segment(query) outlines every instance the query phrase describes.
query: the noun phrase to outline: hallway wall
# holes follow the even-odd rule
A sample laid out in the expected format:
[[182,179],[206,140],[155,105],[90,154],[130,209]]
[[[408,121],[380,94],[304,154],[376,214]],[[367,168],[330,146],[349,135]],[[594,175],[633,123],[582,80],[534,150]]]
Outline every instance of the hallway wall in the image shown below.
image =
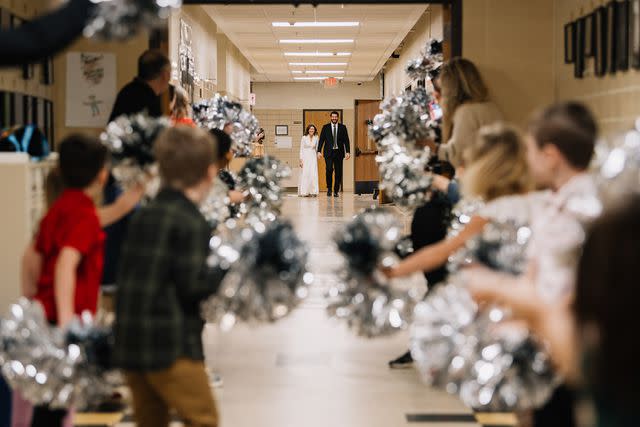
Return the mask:
[[[346,82],[334,89],[325,89],[318,83],[253,83],[253,91],[256,95],[256,104],[254,108],[254,113],[259,120],[266,133],[266,148],[267,154],[272,155],[291,166],[294,171],[294,177],[299,171],[298,164],[300,143],[303,133],[303,109],[342,109],[344,114],[343,121],[347,127],[353,148],[355,122],[355,114],[354,105],[356,99],[380,99],[380,79],[374,81],[363,83],[360,87],[355,83]],[[291,149],[277,149],[275,145],[275,125],[289,125],[289,135],[293,140]],[[344,191],[354,191],[354,157],[344,163]],[[319,128],[324,124],[315,123]]]
[[[507,120],[522,126],[535,109],[548,104],[554,100],[554,27],[553,22],[554,0],[519,1],[509,0],[474,0],[463,2],[463,56],[475,62],[486,81],[494,100],[504,113]],[[565,2],[568,0],[555,0],[555,2]]]
[[442,40],[444,32],[442,19],[443,11],[441,5],[430,5],[421,18],[414,27],[413,32],[409,34],[405,40],[405,44],[400,53],[400,58],[390,60],[384,72],[384,79],[385,83],[384,94],[385,98],[403,93],[406,86],[412,83],[411,79],[405,74],[405,68],[408,61],[418,56],[428,40],[432,38]]
[[192,50],[195,62],[195,67],[200,79],[195,85],[194,96],[194,101],[212,97],[217,89],[217,79],[218,75],[217,60],[217,25],[201,7],[196,5],[185,5],[180,10],[173,13],[169,21],[169,56],[172,63],[173,73],[173,80],[179,81],[179,57],[181,21],[185,22],[192,30]]
[[573,64],[564,64],[564,25],[569,22],[594,10],[594,2],[583,0],[555,0],[555,22],[554,26],[555,40],[555,77],[556,99],[561,100],[575,99],[585,102],[594,112],[598,118],[602,133],[606,134],[632,128],[636,119],[640,114],[640,104],[638,100],[640,93],[640,71],[632,69],[614,74],[608,74],[603,77],[596,77],[593,70],[593,59],[587,57],[585,75],[583,79],[575,79]]

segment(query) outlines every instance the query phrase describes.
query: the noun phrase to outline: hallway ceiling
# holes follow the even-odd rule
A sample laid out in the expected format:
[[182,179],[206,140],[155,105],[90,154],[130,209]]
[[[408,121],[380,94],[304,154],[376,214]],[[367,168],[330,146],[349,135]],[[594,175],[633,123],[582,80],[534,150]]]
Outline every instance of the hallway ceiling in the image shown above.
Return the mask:
[[[216,23],[220,32],[224,33],[240,50],[252,65],[252,82],[282,82],[303,81],[294,78],[322,77],[326,75],[322,71],[344,71],[345,73],[326,74],[330,77],[343,77],[345,81],[366,82],[374,79],[388,59],[427,9],[426,4],[395,4],[346,5],[319,5],[316,9],[309,5],[294,6],[282,5],[206,5],[202,6]],[[311,27],[302,28],[273,27],[272,22],[302,22],[310,22],[360,22],[356,27]],[[353,43],[320,43],[316,44],[284,43],[279,41],[293,39],[353,39]],[[287,52],[315,52],[348,53],[351,55],[322,57],[297,55],[285,56]],[[310,65],[290,65],[290,63],[332,63],[332,66]]]

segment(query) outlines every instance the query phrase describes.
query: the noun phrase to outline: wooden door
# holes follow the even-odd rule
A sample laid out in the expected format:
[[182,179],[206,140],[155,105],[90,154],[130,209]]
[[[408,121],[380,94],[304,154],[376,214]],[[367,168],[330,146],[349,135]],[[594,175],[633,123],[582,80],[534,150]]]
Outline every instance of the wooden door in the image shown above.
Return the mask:
[[[303,115],[304,131],[311,124],[315,125],[319,133],[321,132],[322,128],[325,124],[330,123],[330,114],[332,110],[304,110]],[[318,160],[319,188],[321,192],[327,191],[326,180],[326,166],[323,158]],[[342,110],[334,110],[339,112],[340,116],[340,123],[343,123],[343,114]]]
[[375,158],[377,154],[377,148],[375,142],[369,138],[368,133],[369,124],[373,121],[374,116],[380,112],[380,100],[356,100],[355,105],[355,147],[354,151],[355,157],[355,168],[354,172],[355,184],[355,191],[357,194],[372,193],[376,187],[379,180],[379,173]]

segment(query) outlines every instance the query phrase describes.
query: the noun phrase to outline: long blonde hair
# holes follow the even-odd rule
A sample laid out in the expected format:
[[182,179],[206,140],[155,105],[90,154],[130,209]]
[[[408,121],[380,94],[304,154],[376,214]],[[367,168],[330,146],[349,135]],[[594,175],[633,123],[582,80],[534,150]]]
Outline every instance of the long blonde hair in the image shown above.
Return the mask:
[[480,129],[475,141],[463,154],[463,160],[465,168],[462,180],[462,187],[465,195],[480,198],[487,202],[502,196],[523,194],[533,189],[533,183],[527,163],[525,145],[519,131],[513,127],[502,123],[497,123]]
[[171,114],[174,119],[179,119],[189,117],[190,99],[188,93],[184,89],[179,86],[175,86],[174,93],[174,103],[173,108]]
[[456,57],[443,64],[440,74],[439,79],[443,101],[443,142],[447,142],[451,136],[454,124],[453,119],[455,113],[459,106],[466,103],[477,103],[489,101],[489,93],[487,87],[482,78],[480,73],[474,63],[464,58]]

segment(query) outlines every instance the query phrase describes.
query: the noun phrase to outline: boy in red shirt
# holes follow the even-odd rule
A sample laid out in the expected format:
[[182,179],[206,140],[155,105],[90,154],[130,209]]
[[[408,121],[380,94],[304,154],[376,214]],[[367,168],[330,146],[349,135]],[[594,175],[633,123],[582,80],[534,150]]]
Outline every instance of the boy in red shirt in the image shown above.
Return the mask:
[[[41,222],[35,241],[35,250],[28,265],[33,266],[32,271],[38,274],[36,295],[33,297],[43,305],[48,321],[63,328],[76,315],[85,311],[96,312],[103,266],[104,236],[94,201],[101,194],[108,177],[108,150],[97,139],[87,136],[75,135],[69,137],[61,143],[59,151],[59,170],[66,189],[50,208]],[[47,407],[35,407],[31,426],[60,427],[66,414],[65,410],[51,410]]]

